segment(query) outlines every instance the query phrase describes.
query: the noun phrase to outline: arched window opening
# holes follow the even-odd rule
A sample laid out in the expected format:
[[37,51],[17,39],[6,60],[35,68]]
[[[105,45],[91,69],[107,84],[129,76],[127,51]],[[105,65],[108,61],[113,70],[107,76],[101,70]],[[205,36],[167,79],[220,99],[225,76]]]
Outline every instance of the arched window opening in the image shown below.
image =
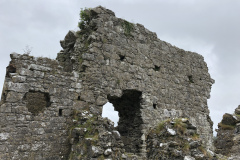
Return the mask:
[[118,124],[119,118],[118,112],[114,110],[114,107],[112,103],[107,102],[103,107],[102,113],[102,117],[106,117],[112,121],[114,122],[114,126],[115,128]]

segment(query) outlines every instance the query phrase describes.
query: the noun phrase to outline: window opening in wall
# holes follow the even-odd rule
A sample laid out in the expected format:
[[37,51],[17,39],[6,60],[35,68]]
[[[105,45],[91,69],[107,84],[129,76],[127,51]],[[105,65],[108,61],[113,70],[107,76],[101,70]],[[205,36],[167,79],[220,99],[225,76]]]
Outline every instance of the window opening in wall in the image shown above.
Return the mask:
[[155,110],[157,105],[155,103],[154,105],[153,103],[153,107]]
[[63,109],[59,109],[59,116],[62,116],[62,113]]
[[30,112],[34,115],[38,115],[39,113],[43,113],[43,112],[45,108],[50,106],[51,105],[49,93],[47,93],[36,91],[30,91],[25,94],[23,99],[26,103],[26,107],[27,107],[29,112]]
[[188,78],[190,83],[194,83],[192,75],[189,75]]
[[108,99],[110,103],[112,103],[115,109],[115,110],[119,112],[119,120],[118,125],[116,128],[119,132],[124,143],[126,152],[137,153],[135,154],[140,153],[142,149],[143,141],[141,138],[142,134],[142,127],[143,121],[141,115],[141,109],[140,111],[141,105],[141,98],[142,92],[135,90],[124,90],[122,96],[120,97],[116,97],[108,95]]
[[80,96],[79,95],[77,100],[80,100]]
[[114,126],[115,128],[118,124],[119,118],[118,112],[114,110],[113,104],[108,102],[103,106],[102,115],[102,117],[107,117],[109,119],[114,122]]
[[125,56],[121,55],[119,55],[121,61],[123,61],[125,58]]

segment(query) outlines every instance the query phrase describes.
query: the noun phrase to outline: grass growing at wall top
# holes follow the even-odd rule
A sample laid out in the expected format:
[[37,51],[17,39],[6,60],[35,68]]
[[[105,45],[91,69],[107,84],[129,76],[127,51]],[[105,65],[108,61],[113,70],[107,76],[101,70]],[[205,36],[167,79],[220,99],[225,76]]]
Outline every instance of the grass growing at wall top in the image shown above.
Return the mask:
[[181,118],[177,119],[176,119],[174,124],[174,128],[175,128],[182,134],[184,134],[185,133],[187,129],[187,125],[184,123],[183,123]]
[[224,130],[231,130],[235,129],[235,126],[231,125],[227,125],[222,123],[218,123],[218,127],[222,128]]
[[133,30],[134,29],[134,25],[131,23],[125,20],[122,22],[122,26],[124,29],[124,33],[126,36],[130,36],[130,34]]
[[80,14],[80,23],[79,21],[78,26],[81,30],[85,29],[87,23],[89,23],[90,19],[90,9],[81,9]]

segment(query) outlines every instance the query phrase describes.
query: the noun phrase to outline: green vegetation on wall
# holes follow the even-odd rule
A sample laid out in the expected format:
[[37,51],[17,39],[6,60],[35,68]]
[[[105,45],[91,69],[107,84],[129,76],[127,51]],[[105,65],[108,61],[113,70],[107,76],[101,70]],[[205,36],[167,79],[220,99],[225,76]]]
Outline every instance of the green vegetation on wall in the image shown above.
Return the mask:
[[124,33],[126,36],[130,36],[130,34],[133,30],[134,29],[134,25],[131,23],[125,20],[122,22],[122,26],[124,29]]
[[81,9],[80,14],[80,22],[78,23],[78,27],[81,29],[85,29],[86,24],[89,23],[90,19],[90,9]]
[[235,129],[235,126],[231,125],[227,125],[222,123],[218,123],[218,127],[220,127],[224,130],[231,130]]

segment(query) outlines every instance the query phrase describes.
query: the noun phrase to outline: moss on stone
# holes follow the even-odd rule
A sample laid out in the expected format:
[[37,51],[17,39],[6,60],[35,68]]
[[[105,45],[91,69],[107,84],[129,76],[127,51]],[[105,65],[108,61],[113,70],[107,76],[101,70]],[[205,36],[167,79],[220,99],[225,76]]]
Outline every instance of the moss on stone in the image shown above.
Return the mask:
[[165,129],[166,122],[167,123],[171,122],[170,121],[170,119],[166,119],[168,120],[165,120],[159,123],[156,127],[157,128],[155,128],[151,130],[150,129],[150,133],[160,134],[163,129]]
[[235,116],[239,119],[240,119],[240,114],[232,114]]
[[214,158],[210,155],[210,153],[204,148],[206,147],[203,147],[202,145],[197,148],[205,155],[203,156],[205,156],[209,158],[210,159]]
[[79,60],[79,64],[81,65],[83,61],[82,57],[80,55]]
[[80,22],[78,23],[78,27],[82,30],[84,30],[86,28],[86,24],[89,23],[90,19],[90,9],[88,9],[84,8],[86,9],[81,9],[80,14]]
[[179,119],[175,119],[174,128],[176,128],[177,129],[179,133],[184,134],[185,134],[185,133],[187,129],[187,125],[186,124],[182,122],[182,118],[177,118]]
[[82,128],[86,128],[87,130],[84,136],[86,138],[91,138],[96,141],[97,139],[98,141],[98,135],[99,135],[98,131],[94,126],[93,124],[95,124],[92,122],[97,121],[97,117],[93,117],[95,116],[92,117],[85,122],[84,124],[76,126]]
[[104,160],[105,158],[102,154],[101,156],[96,159],[100,160]]
[[218,123],[218,127],[224,130],[231,130],[235,129],[235,126],[233,125],[227,125],[222,123]]
[[132,31],[134,30],[134,25],[131,23],[125,20],[122,22],[122,26],[124,30],[124,34],[127,36],[130,36]]
[[190,144],[187,142],[186,141],[183,145],[183,152],[187,153],[188,151],[189,153],[190,148]]
[[199,134],[194,133],[191,137],[193,140],[199,140]]

